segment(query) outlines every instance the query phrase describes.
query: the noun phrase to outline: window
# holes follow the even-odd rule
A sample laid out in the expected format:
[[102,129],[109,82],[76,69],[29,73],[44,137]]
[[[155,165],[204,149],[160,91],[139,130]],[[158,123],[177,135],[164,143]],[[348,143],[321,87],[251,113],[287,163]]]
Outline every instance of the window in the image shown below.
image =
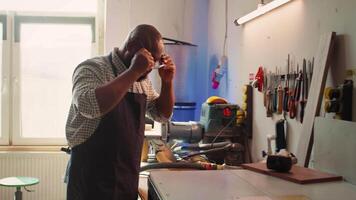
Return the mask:
[[8,52],[4,50],[8,47],[6,40],[7,40],[7,19],[6,15],[4,15],[0,14],[0,79],[1,77],[0,86],[1,91],[0,104],[0,145],[4,144],[8,144],[9,138],[8,132],[9,128],[9,121],[8,117],[9,109],[9,91],[8,89],[9,81],[7,60],[5,59],[7,56]]
[[[0,144],[27,145],[66,145],[65,134],[65,124],[71,100],[72,74],[75,67],[81,62],[97,54],[96,34],[96,8],[97,0],[15,0],[5,0],[5,8],[13,11],[7,11],[0,22],[7,25],[1,25],[0,35],[5,28],[10,35],[0,43],[0,56],[1,70],[2,83],[1,113],[1,123]],[[7,85],[4,77],[11,77]],[[10,45],[1,45],[8,42]]]
[[[1,20],[0,23],[0,38],[1,36],[0,45],[0,76],[2,81],[2,79],[2,50],[3,46],[2,42],[4,38],[4,30],[3,25],[4,27],[4,21],[6,20]],[[1,80],[0,82],[1,94],[3,89],[2,85],[3,86],[2,82]],[[3,119],[1,115],[0,116],[0,127],[2,127],[2,123],[1,120]],[[2,113],[2,106],[0,103],[0,113]],[[1,135],[2,130],[1,132],[0,130],[0,139],[2,134]],[[2,18],[5,19],[7,18]],[[3,15],[2,17],[4,17]]]

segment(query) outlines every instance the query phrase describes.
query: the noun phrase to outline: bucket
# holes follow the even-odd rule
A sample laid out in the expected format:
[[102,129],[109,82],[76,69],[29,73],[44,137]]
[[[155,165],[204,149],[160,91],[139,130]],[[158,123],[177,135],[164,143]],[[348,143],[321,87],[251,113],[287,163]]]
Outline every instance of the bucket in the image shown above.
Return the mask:
[[196,104],[195,102],[176,102],[174,106],[173,116],[172,117],[172,121],[183,122],[194,121],[195,114]]

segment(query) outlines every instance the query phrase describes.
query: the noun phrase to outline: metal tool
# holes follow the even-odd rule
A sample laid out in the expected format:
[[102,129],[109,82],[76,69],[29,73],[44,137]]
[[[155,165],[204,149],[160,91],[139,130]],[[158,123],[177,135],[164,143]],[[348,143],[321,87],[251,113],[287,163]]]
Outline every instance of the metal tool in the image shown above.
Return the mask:
[[277,114],[282,114],[283,108],[283,89],[281,85],[279,85],[277,91],[277,97],[278,95],[277,99],[278,97],[277,102],[278,100],[277,107]]
[[309,82],[308,84],[310,87],[311,83],[312,77],[313,76],[314,62],[314,58],[313,56],[309,69],[309,79],[308,77]]
[[303,61],[303,65],[302,82],[303,87],[302,90],[302,99],[300,101],[300,107],[301,105],[300,114],[300,122],[303,123],[304,113],[305,108],[307,100],[308,87],[308,83],[306,67],[306,59],[304,59]]
[[298,73],[297,82],[296,95],[296,99],[294,100],[298,101],[300,100],[301,92],[302,83],[303,75],[302,71],[301,69]]
[[290,96],[289,91],[289,78],[290,74],[289,76],[290,68],[290,56],[288,53],[287,68],[287,74],[285,76],[285,86],[284,91],[283,106],[283,110],[286,112],[290,111],[289,110],[288,108],[289,94]]
[[297,113],[298,102],[299,98],[300,90],[299,92],[300,84],[300,79],[301,81],[299,74],[299,64],[297,64],[297,70],[295,74],[294,73],[295,82],[293,94],[293,98],[291,102],[290,102],[291,104],[289,110],[290,108],[290,116],[292,119],[296,117]]
[[160,64],[162,65],[155,66],[151,69],[159,69],[165,67],[165,65],[164,64]]
[[291,81],[288,93],[288,103],[287,101],[288,112],[290,112],[290,107],[292,99],[294,94],[295,86],[295,75],[294,66],[294,62],[291,61],[290,70],[289,78]]
[[272,94],[272,75],[270,71],[268,74],[268,87],[266,93],[266,116],[268,117],[272,117],[273,113],[273,109]]
[[265,68],[264,67],[264,72],[265,72],[264,76],[263,93],[264,97],[263,95],[264,98],[263,99],[264,105],[267,109],[267,104],[266,100],[267,102],[266,97],[266,93],[268,89],[268,83],[269,79],[268,81],[269,78],[267,73],[267,69]]
[[274,75],[274,79],[273,94],[273,113],[277,112],[278,96],[278,70],[276,66],[276,73]]
[[[289,115],[292,119],[296,117],[296,115],[298,103],[300,92],[301,76],[299,72],[298,74],[299,66],[297,63],[297,77],[298,76],[295,80],[295,82],[293,94],[291,97],[291,100],[289,102]],[[295,77],[296,75],[296,74],[294,75]]]

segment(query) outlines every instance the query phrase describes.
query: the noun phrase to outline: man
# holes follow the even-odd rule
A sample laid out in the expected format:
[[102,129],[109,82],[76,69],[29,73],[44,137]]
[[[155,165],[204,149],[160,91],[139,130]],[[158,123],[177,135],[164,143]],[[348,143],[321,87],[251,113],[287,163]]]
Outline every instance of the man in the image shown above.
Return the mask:
[[[69,177],[67,193],[67,200],[88,200],[92,199],[99,200],[116,200],[120,199],[129,200],[137,199],[139,168],[143,141],[145,114],[146,113],[155,120],[163,122],[168,120],[172,113],[174,103],[173,82],[175,71],[175,65],[170,57],[163,52],[164,47],[161,34],[151,25],[138,25],[129,35],[121,48],[116,48],[107,56],[90,59],[80,64],[73,73],[73,97],[66,128],[66,134],[69,145],[72,149],[71,154],[71,166],[69,170]],[[155,92],[147,76],[158,62],[162,67],[158,69],[162,84],[160,95]]]

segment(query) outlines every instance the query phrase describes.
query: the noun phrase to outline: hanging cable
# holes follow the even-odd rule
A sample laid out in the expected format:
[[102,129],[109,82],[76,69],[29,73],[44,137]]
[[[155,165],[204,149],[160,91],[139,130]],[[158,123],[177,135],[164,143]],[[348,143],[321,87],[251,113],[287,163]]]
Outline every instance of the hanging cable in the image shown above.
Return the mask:
[[225,33],[224,37],[223,50],[223,55],[221,56],[225,57],[226,55],[226,45],[227,39],[228,35],[227,37],[228,25],[228,0],[225,0]]
[[140,172],[141,172],[152,169],[172,168],[179,168],[192,169],[205,170],[205,168],[201,165],[197,163],[190,163],[184,162],[180,162],[178,163],[156,163],[147,165],[140,168]]
[[232,143],[229,141],[226,141],[222,142],[218,142],[213,144],[207,143],[202,144],[198,143],[194,143],[192,144],[188,143],[188,144],[185,143],[177,147],[170,149],[173,149],[173,151],[186,150],[206,150],[215,148],[222,147],[226,145]]
[[184,159],[185,159],[195,156],[204,154],[208,154],[210,153],[222,151],[230,148],[234,145],[230,143],[231,144],[228,144],[222,147],[216,148],[211,149],[207,150],[194,153],[192,153],[182,157]]
[[212,87],[213,89],[217,89],[219,87],[221,78],[223,77],[226,71],[226,67],[224,67],[226,60],[227,56],[226,55],[226,49],[227,37],[228,22],[227,24],[228,18],[228,0],[225,0],[225,32],[223,45],[222,54],[216,67],[212,73],[212,77],[211,79],[212,83]]

